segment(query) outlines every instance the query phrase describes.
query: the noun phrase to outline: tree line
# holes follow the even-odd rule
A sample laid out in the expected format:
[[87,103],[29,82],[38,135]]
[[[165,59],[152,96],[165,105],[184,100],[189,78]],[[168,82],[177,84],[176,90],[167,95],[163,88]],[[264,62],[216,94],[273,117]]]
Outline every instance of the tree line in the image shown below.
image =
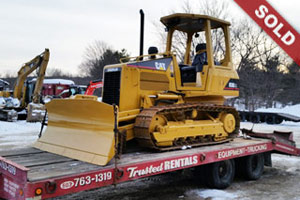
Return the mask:
[[[254,110],[260,107],[273,107],[280,105],[296,104],[300,103],[300,67],[288,57],[261,29],[252,22],[244,18],[237,20],[230,15],[230,10],[228,9],[229,3],[225,1],[220,2],[204,0],[197,6],[191,6],[188,1],[184,2],[181,8],[180,12],[191,13],[199,13],[223,19],[232,22],[231,31],[231,46],[234,63],[240,78],[240,98],[230,99],[227,103],[238,106],[242,109]],[[81,76],[73,76],[69,74],[64,74],[60,69],[52,69],[47,73],[47,77],[52,78],[61,78],[72,79],[78,84],[88,84],[90,80],[102,79],[104,66],[119,63],[120,59],[130,56],[125,49],[115,50],[105,42],[100,41],[96,41],[86,47],[83,56],[83,60],[79,67]],[[173,49],[176,53],[178,59],[183,60],[186,36],[180,33],[174,35]],[[215,56],[224,53],[223,39],[220,32],[216,31],[212,35]],[[159,39],[160,49],[165,49],[166,34],[162,25],[156,24],[157,30],[157,35]],[[195,47],[197,43],[202,42],[201,37],[192,45]],[[9,81],[14,78],[10,77]]]

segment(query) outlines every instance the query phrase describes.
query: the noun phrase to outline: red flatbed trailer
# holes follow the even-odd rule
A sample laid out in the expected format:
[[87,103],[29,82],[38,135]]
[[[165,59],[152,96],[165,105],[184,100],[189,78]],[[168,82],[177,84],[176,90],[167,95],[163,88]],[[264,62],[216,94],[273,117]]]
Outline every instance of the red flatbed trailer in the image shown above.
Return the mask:
[[140,151],[131,153],[123,154],[117,162],[117,167],[113,159],[107,166],[99,166],[76,160],[46,152],[35,149],[31,147],[12,151],[0,152],[0,197],[6,199],[42,199],[60,196],[110,185],[155,175],[217,162],[242,157],[263,153],[277,153],[300,156],[300,149],[296,148],[291,133],[284,134],[280,133],[272,134],[252,134],[252,138],[239,137],[230,142],[221,144],[181,150],[157,153],[159,152]]

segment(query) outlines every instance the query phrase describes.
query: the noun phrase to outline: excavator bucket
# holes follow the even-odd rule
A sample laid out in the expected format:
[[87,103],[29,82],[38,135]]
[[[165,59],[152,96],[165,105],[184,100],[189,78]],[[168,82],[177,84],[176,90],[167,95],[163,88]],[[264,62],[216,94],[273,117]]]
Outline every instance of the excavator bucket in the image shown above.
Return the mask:
[[99,165],[105,165],[114,157],[114,143],[115,145],[114,136],[114,110],[113,106],[100,102],[93,98],[95,96],[76,95],[74,99],[55,99],[45,105],[48,113],[48,125],[46,130],[34,145],[34,147],[45,151],[65,156],[71,158]]

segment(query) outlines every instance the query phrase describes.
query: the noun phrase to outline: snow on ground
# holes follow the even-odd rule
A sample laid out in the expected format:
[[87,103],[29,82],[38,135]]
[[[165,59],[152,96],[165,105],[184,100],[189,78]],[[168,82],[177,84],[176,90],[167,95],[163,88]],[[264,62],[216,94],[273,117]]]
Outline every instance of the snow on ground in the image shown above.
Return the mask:
[[229,200],[234,199],[239,197],[239,193],[241,192],[233,192],[231,193],[224,190],[212,189],[201,189],[197,190],[192,190],[188,191],[186,195],[188,196],[192,196],[197,195],[202,198],[207,199],[213,198],[213,200]]
[[21,148],[33,144],[33,142],[37,140],[41,125],[41,123],[29,123],[25,121],[10,122],[0,121],[0,150],[5,150]]

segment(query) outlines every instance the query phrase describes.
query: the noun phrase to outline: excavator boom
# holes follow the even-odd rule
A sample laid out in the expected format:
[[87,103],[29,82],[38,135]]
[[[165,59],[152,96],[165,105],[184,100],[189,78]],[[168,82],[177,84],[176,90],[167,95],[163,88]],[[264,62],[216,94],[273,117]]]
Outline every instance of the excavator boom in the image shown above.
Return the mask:
[[50,54],[49,49],[45,49],[45,51],[28,62],[24,64],[18,72],[18,76],[14,87],[13,97],[22,100],[21,105],[22,107],[26,107],[25,98],[24,84],[26,80],[26,79],[34,70],[38,70],[38,74],[34,92],[33,93],[33,102],[35,103],[39,103],[40,95],[42,87],[46,69],[48,64]]

